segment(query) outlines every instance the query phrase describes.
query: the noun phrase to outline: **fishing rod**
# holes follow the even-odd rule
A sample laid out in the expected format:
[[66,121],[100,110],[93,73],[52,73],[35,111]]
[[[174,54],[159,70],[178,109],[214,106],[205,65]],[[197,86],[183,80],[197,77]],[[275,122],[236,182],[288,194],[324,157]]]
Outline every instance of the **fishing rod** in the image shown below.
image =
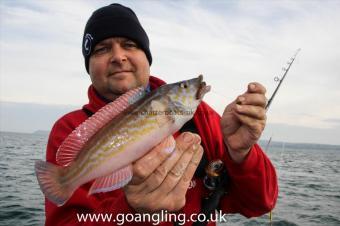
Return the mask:
[[275,96],[287,74],[293,63],[296,58],[297,55],[301,49],[300,47],[290,59],[291,60],[287,62],[288,67],[287,68],[283,67],[282,69],[284,72],[284,73],[281,79],[277,75],[274,79],[275,82],[279,82],[279,83],[274,91],[272,95],[268,101],[266,106],[265,108],[267,112]]
[[266,153],[269,149],[269,146],[272,140],[272,135],[266,145],[265,149],[264,149]]
[[[265,108],[267,112],[269,108],[279,89],[288,72],[296,58],[298,54],[301,50],[301,48],[300,47],[290,59],[291,60],[287,62],[288,67],[287,68],[283,67],[282,69],[284,72],[284,73],[281,79],[278,76],[274,77],[274,81],[279,83],[271,96],[268,101]],[[272,225],[273,214],[271,210],[269,213],[269,217],[270,225]],[[272,137],[270,137],[266,147],[266,152],[272,139]],[[281,155],[282,157],[282,153],[281,151]]]

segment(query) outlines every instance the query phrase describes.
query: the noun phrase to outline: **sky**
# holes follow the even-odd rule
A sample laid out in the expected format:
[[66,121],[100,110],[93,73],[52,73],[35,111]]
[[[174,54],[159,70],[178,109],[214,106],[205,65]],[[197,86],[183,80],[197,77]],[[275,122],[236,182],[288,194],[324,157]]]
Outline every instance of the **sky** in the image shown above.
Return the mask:
[[[284,68],[297,49],[302,48],[267,114],[267,126],[261,138],[293,142],[340,144],[340,65],[339,61],[340,57],[340,1],[206,1],[116,1],[134,9],[150,39],[153,61],[150,72],[170,83],[203,75],[206,82],[212,86],[212,91],[204,98],[220,115],[226,106],[246,90],[247,84],[254,81],[262,83],[267,89],[267,98],[272,94],[277,84],[274,80],[275,76],[282,77]],[[69,111],[79,108],[87,102],[87,89],[90,84],[90,79],[85,69],[81,48],[82,36],[87,19],[95,9],[112,3],[112,1],[62,1],[58,0],[40,1],[12,1],[1,0],[0,5],[0,131],[31,132],[38,130],[49,130],[58,118]]]

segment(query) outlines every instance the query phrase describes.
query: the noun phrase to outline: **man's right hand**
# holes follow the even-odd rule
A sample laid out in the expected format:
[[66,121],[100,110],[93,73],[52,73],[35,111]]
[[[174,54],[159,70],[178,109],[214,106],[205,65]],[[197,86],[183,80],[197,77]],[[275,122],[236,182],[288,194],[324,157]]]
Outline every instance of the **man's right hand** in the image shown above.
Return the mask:
[[[183,132],[176,140],[171,135],[155,147],[146,155],[138,160],[133,165],[133,177],[131,181],[124,189],[127,201],[131,207],[135,209],[135,211],[143,213],[151,213],[159,211],[163,209],[172,212],[177,211],[184,207],[186,201],[185,196],[191,180],[202,157],[203,153],[203,149],[200,144],[201,140],[199,135],[187,132]],[[174,151],[170,152],[167,148],[171,142],[176,144]]]

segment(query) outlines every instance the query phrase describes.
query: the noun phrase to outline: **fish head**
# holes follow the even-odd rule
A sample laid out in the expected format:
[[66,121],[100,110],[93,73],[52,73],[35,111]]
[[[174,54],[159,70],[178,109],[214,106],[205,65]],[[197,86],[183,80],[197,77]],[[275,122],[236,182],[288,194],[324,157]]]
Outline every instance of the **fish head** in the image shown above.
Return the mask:
[[196,78],[175,83],[169,84],[168,88],[168,92],[166,94],[168,98],[169,102],[169,109],[173,114],[176,117],[182,118],[182,120],[188,120],[192,118],[198,106],[207,92],[209,92],[211,87],[206,85],[206,84],[203,80],[203,76],[201,75]]

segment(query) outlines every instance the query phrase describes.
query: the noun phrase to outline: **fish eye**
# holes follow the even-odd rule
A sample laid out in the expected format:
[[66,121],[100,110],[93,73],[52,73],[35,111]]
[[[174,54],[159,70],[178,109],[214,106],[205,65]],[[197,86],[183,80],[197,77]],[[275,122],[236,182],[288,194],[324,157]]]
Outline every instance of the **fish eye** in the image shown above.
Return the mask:
[[182,88],[186,88],[184,89],[188,88],[188,84],[186,83],[180,83],[180,87]]

